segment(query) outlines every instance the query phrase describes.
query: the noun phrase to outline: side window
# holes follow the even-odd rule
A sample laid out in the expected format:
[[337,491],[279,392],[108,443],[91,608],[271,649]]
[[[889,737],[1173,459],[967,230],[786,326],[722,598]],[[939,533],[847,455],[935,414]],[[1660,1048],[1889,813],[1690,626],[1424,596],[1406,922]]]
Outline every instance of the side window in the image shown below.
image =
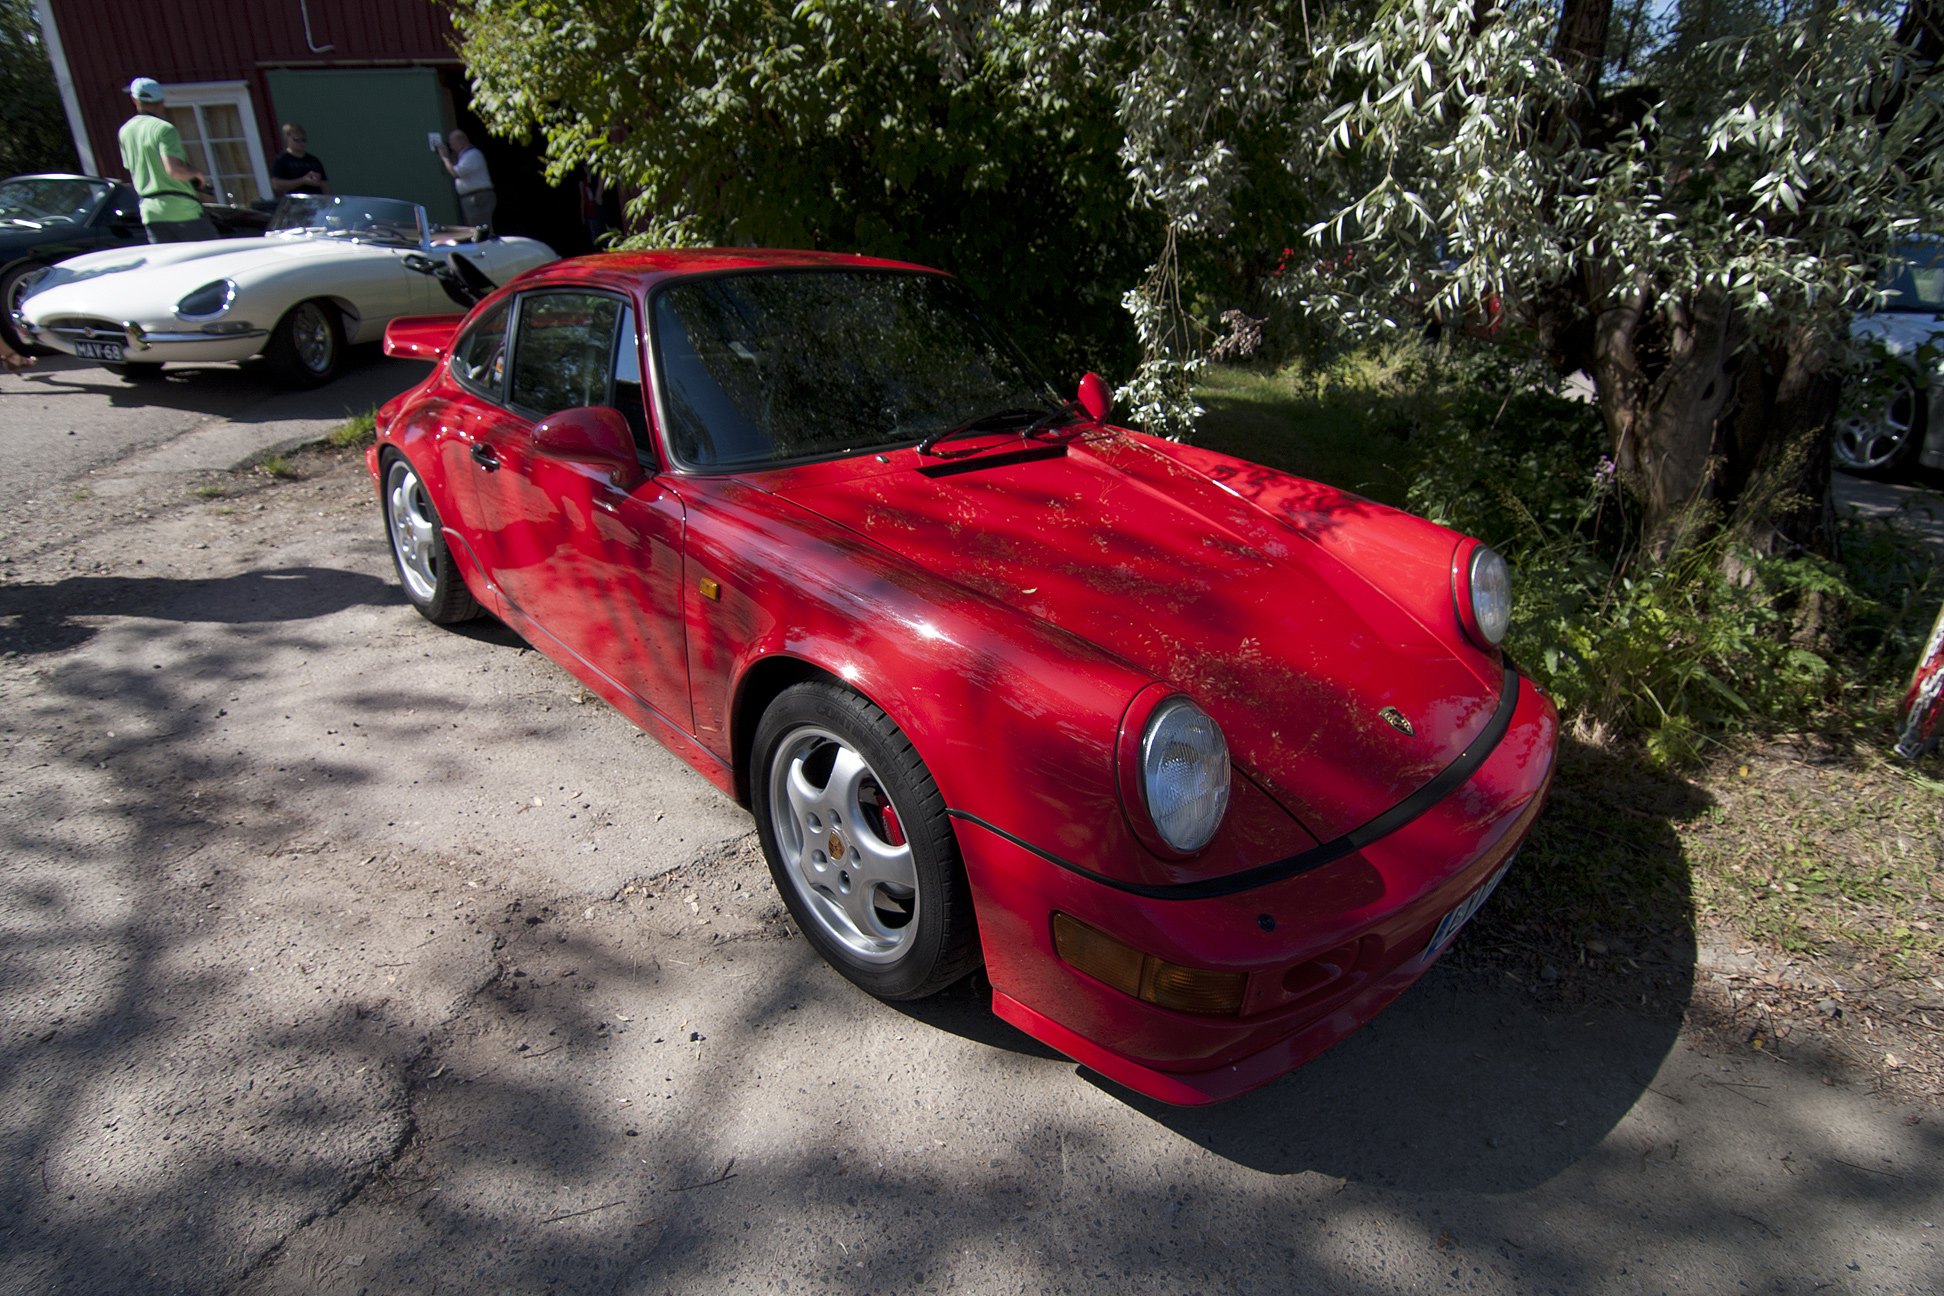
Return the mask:
[[622,311],[615,354],[611,403],[626,419],[633,434],[638,453],[644,463],[654,463],[655,455],[646,414],[640,366],[640,348],[632,307],[624,306]]
[[452,374],[462,385],[497,402],[501,400],[504,387],[505,336],[510,302],[503,301],[478,320],[453,347],[450,364]]
[[616,331],[624,304],[614,297],[601,294],[562,291],[529,293],[521,296],[509,403],[526,416],[537,419],[567,408],[607,404],[614,363]]

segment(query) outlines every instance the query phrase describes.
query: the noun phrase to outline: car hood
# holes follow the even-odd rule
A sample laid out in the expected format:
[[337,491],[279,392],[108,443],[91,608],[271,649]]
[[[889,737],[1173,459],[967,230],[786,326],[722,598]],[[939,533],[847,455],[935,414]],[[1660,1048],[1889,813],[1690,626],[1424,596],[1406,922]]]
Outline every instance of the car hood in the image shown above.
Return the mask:
[[[846,476],[835,464],[756,483],[872,539],[905,559],[1079,637],[1183,690],[1217,719],[1238,765],[1270,791],[1321,841],[1370,821],[1434,777],[1487,725],[1504,678],[1494,657],[1454,645],[1455,625],[1443,632],[1425,624],[1426,608],[1450,609],[1449,570],[1460,536],[1368,501],[1331,492],[1333,517],[1299,524],[1162,450],[1131,438],[1109,435],[1078,440],[1061,456],[1003,464],[1003,454],[957,460],[942,476],[907,451],[890,467]],[[1410,557],[1382,572],[1359,570],[1323,536],[1360,525],[1402,536]],[[1371,578],[1438,585],[1395,598]],[[1379,714],[1395,707],[1413,732],[1405,734]]]
[[1918,350],[1935,339],[1944,336],[1944,318],[1935,313],[1915,311],[1886,311],[1854,319],[1852,326],[1852,336],[1858,339],[1880,341],[1891,356],[1902,358],[1913,358]]
[[227,278],[238,281],[310,262],[362,255],[384,257],[388,250],[343,241],[271,238],[245,240],[229,239],[158,245],[145,244],[99,251],[68,259],[52,267],[21,305],[24,314],[35,323],[60,314],[95,314],[117,319],[144,319],[158,312],[166,316],[181,297],[210,281]]

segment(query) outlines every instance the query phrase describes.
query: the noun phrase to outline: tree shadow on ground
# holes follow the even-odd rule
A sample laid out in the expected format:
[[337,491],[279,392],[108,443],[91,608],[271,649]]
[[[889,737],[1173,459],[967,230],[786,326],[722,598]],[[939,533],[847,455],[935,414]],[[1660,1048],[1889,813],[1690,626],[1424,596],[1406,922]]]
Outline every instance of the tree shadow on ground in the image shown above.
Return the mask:
[[238,625],[312,619],[357,606],[395,606],[405,601],[396,584],[366,574],[333,568],[289,567],[244,572],[231,577],[199,580],[117,575],[80,575],[49,583],[0,586],[0,652],[24,655],[55,653],[78,647],[93,638],[100,627],[82,619],[107,615],[156,617],[172,621]]

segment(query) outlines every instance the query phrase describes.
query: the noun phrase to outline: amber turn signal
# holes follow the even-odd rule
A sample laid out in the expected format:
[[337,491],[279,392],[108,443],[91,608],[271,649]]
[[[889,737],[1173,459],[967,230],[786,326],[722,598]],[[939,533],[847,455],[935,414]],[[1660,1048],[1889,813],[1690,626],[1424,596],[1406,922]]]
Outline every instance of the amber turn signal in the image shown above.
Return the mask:
[[1245,973],[1202,970],[1177,965],[1147,954],[1065,914],[1053,913],[1054,940],[1059,957],[1071,966],[1116,989],[1157,1006],[1183,1012],[1214,1015],[1239,1013],[1248,979]]

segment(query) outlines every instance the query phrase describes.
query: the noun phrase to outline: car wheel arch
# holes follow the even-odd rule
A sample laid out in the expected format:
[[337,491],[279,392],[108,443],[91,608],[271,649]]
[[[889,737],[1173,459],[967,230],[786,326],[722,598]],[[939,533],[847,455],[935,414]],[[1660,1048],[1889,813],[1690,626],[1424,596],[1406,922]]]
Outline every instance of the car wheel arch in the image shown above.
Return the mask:
[[872,697],[837,673],[807,659],[787,654],[772,654],[751,662],[738,677],[731,708],[731,762],[740,791],[738,801],[747,807],[751,802],[751,764],[757,729],[770,706],[781,693],[797,683],[823,681],[857,692],[898,720],[879,698]]

